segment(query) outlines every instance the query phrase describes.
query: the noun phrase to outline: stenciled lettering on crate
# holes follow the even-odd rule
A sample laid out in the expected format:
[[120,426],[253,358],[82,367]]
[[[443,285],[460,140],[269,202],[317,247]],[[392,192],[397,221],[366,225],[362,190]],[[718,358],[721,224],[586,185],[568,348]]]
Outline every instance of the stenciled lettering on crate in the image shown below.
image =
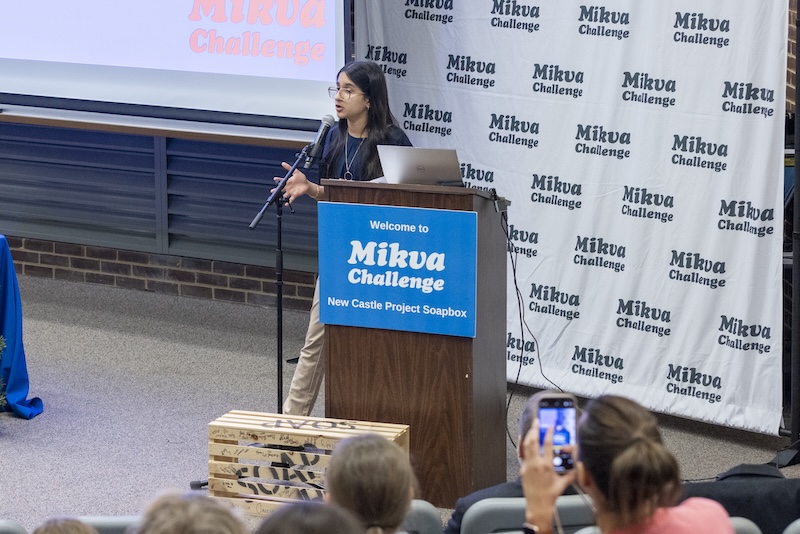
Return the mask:
[[317,500],[325,497],[325,472],[336,444],[348,437],[366,433],[379,434],[396,443],[405,450],[409,450],[409,425],[319,418],[243,411],[232,411],[209,423],[209,495],[229,502],[251,515],[264,516],[286,503],[301,500]]

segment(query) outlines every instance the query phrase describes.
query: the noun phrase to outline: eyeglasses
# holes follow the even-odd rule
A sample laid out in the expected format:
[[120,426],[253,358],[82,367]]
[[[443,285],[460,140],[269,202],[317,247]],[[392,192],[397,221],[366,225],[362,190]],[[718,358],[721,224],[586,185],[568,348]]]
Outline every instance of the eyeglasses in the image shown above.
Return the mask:
[[355,92],[351,89],[347,88],[328,87],[329,96],[332,98],[336,98],[337,94],[341,93],[343,100],[350,100],[352,96],[357,95],[363,95],[366,93],[361,93]]

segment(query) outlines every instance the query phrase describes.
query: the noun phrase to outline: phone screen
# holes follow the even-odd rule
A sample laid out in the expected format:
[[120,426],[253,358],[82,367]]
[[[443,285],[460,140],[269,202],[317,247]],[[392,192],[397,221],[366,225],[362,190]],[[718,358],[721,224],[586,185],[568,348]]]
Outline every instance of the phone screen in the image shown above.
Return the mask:
[[562,446],[569,445],[575,446],[576,438],[576,407],[573,399],[567,398],[551,397],[553,398],[543,398],[539,403],[538,417],[540,425],[540,448],[543,444],[546,433],[550,427],[554,427],[553,436],[553,464],[557,472],[562,472],[573,468],[574,464],[572,454],[562,450]]

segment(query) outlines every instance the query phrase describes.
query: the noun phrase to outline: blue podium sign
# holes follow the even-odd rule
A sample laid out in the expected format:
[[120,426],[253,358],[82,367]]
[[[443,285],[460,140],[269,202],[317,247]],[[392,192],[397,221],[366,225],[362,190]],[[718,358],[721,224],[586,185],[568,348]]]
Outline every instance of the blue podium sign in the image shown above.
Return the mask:
[[342,203],[320,202],[318,206],[320,294],[320,318],[322,323],[470,337],[476,337],[476,306],[477,216],[475,212]]

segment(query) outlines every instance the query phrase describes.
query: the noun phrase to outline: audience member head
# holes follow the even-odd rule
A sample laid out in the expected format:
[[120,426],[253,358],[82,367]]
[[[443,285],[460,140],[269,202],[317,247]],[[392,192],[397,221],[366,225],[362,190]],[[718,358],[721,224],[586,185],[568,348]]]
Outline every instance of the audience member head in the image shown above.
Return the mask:
[[56,517],[47,520],[33,530],[33,534],[98,534],[96,529],[92,526],[85,523],[76,518],[68,517]]
[[530,397],[526,402],[521,413],[518,425],[519,430],[518,439],[518,456],[521,461],[524,457],[523,440],[532,427],[534,419],[537,417],[536,409],[537,409],[539,394],[537,394]]
[[416,484],[416,480],[407,453],[396,444],[380,436],[372,434],[365,434],[342,440],[334,449],[329,466],[326,472],[326,483],[329,501],[353,513],[368,532],[378,532],[389,533],[394,532],[402,523],[409,509]]
[[199,493],[167,493],[156,498],[147,508],[140,522],[129,530],[130,534],[246,534],[247,530],[244,523],[228,504]]
[[358,520],[349,512],[337,506],[316,502],[308,501],[284,505],[264,519],[264,520],[254,534],[326,534],[330,533],[343,534],[363,534],[364,530]]
[[616,517],[618,526],[623,527],[638,523],[653,514],[657,508],[674,505],[678,500],[681,489],[679,467],[676,459],[663,444],[656,419],[648,410],[632,400],[617,396],[601,396],[587,404],[579,421],[577,437],[579,464],[579,480],[587,489],[601,510]]

